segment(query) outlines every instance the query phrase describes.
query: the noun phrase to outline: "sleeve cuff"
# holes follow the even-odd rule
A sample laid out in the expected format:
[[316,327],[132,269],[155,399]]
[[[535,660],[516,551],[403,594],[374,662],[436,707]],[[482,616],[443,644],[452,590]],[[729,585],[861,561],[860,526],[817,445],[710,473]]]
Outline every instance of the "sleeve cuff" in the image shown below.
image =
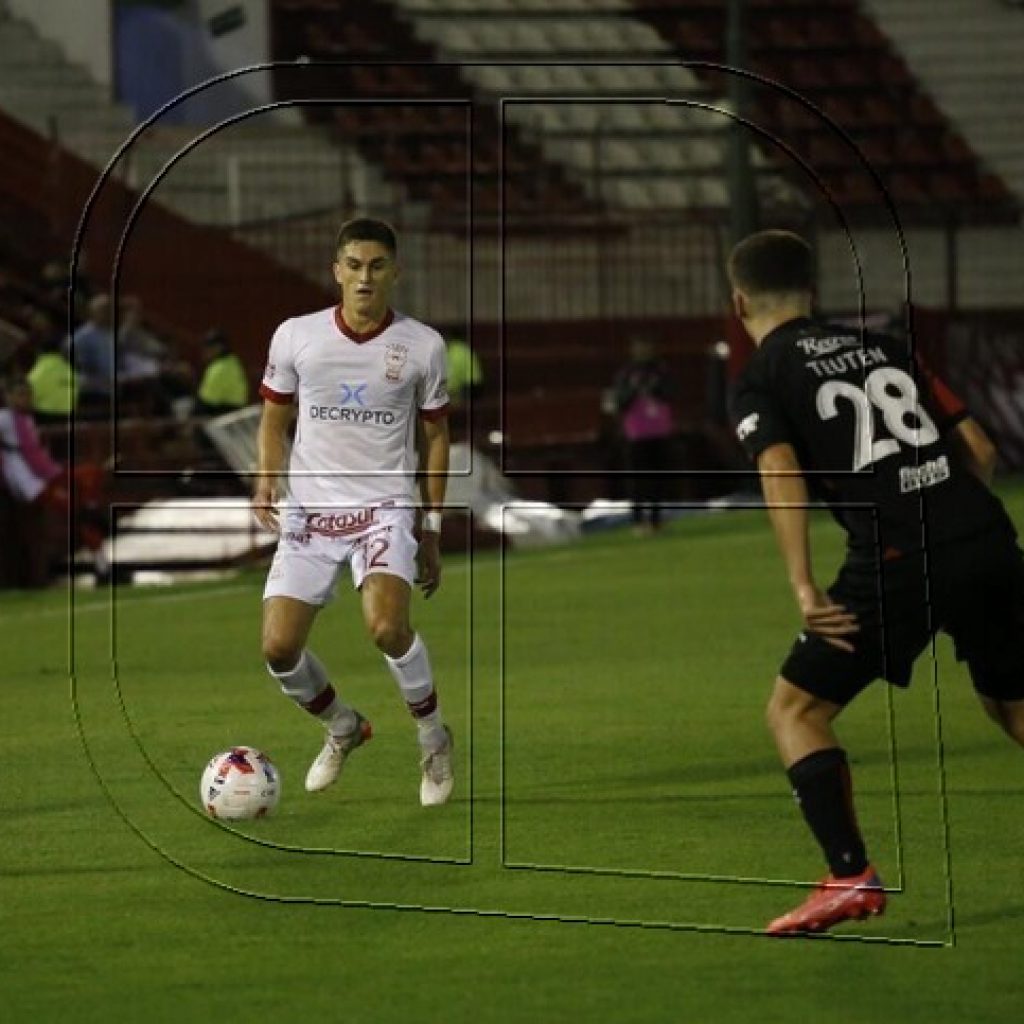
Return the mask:
[[283,405],[291,404],[294,398],[294,394],[277,392],[269,387],[264,383],[260,383],[259,394],[265,399],[273,403]]
[[420,409],[419,414],[422,419],[430,421],[438,420],[447,416],[449,411],[449,404],[447,404],[434,409]]

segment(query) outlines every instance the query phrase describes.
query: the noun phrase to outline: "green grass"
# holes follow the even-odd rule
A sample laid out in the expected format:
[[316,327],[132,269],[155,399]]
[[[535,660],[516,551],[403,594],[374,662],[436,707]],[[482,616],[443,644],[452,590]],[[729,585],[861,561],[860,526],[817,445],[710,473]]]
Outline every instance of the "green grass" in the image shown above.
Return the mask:
[[[78,595],[70,636],[66,593],[0,596],[5,678],[0,687],[0,773],[4,792],[0,847],[0,1017],[5,1021],[212,1021],[245,1013],[263,1020],[426,1021],[797,1021],[1006,1022],[1020,1017],[1022,756],[985,721],[945,641],[939,645],[937,694],[924,659],[907,694],[876,686],[851,708],[841,724],[871,852],[895,894],[887,917],[814,941],[772,941],[755,933],[821,872],[818,854],[797,816],[762,721],[763,700],[796,624],[763,513],[731,512],[677,523],[655,541],[608,534],[572,547],[475,562],[450,559],[443,592],[415,608],[459,743],[459,799],[434,813],[418,808],[414,733],[382,663],[362,634],[353,595],[345,592],[320,621],[314,644],[344,691],[375,723],[375,740],[354,757],[339,788],[312,797],[300,781],[320,741],[315,727],[281,698],[261,667],[257,643],[261,579],[147,592]],[[197,813],[198,776],[211,753],[240,741],[268,749],[283,772],[284,793],[277,817],[229,830]],[[840,558],[839,533],[824,520],[814,525],[822,579]],[[1024,523],[1024,489],[1006,489],[1014,519]]]

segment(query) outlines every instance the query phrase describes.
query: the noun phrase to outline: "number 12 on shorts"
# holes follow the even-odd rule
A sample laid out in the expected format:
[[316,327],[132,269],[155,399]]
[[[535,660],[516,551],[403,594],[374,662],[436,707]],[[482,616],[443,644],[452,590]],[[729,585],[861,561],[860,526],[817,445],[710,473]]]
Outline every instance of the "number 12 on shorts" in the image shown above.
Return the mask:
[[364,544],[364,549],[367,571],[376,568],[387,568],[389,564],[387,554],[390,547],[390,538],[378,535],[367,538]]

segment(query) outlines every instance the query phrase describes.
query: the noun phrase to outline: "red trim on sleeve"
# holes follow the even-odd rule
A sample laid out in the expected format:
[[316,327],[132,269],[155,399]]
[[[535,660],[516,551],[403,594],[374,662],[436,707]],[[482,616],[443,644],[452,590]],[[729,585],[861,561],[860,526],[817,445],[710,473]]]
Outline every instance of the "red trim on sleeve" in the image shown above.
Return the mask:
[[965,404],[955,392],[942,380],[937,376],[918,357],[917,362],[926,390],[930,406],[939,422],[939,427],[947,427],[964,418],[968,413]]
[[421,418],[430,421],[435,421],[446,417],[449,412],[449,404],[448,403],[435,409],[420,409],[419,414]]
[[388,308],[382,321],[376,328],[364,333],[357,332],[346,323],[341,306],[337,305],[334,310],[334,320],[339,331],[348,339],[358,344],[362,344],[369,341],[383,333],[394,322],[394,313],[392,309]]
[[276,404],[284,405],[291,404],[295,396],[290,393],[283,393],[275,391],[264,383],[260,384],[259,393],[263,398]]
[[957,416],[966,411],[963,401],[939,378],[931,374],[929,383],[933,399],[937,410],[945,417],[952,417]]

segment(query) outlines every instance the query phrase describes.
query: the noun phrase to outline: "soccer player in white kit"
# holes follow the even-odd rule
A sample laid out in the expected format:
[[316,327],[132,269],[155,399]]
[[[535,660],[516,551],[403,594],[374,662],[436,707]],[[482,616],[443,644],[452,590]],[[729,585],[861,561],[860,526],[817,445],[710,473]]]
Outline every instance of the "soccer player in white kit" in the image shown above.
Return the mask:
[[[369,721],[342,700],[322,663],[305,645],[319,610],[332,599],[337,576],[346,561],[361,597],[364,620],[416,722],[421,753],[420,801],[425,807],[446,803],[453,788],[453,741],[438,704],[427,648],[409,621],[411,592],[417,582],[428,599],[440,584],[439,534],[449,460],[447,370],[444,341],[434,330],[390,308],[390,297],[398,275],[396,238],[385,222],[364,218],[346,222],[339,231],[333,273],[342,293],[340,305],[285,321],[275,331],[260,392],[265,401],[259,431],[259,466],[252,507],[260,523],[280,534],[264,592],[262,648],[268,669],[287,696],[326,725],[326,742],[307,773],[306,790],[321,791],[336,781],[347,756],[372,736]],[[279,490],[293,414],[298,422],[287,468],[287,494]],[[414,536],[416,470],[421,470],[420,542]]]

